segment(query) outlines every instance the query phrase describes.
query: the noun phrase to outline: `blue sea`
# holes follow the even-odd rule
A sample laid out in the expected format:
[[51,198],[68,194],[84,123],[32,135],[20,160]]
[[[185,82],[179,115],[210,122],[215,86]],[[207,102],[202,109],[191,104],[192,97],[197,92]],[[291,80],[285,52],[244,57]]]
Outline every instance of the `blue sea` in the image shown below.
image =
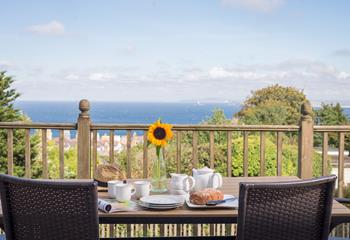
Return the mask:
[[[224,110],[226,117],[231,118],[235,113],[239,111],[241,106],[239,104],[225,103],[159,103],[127,102],[90,102],[90,110],[91,120],[95,123],[119,123],[132,124],[141,123],[149,124],[160,118],[165,122],[173,124],[197,124],[203,121],[207,118],[211,116],[213,111],[218,108]],[[72,102],[64,101],[60,102],[40,101],[17,101],[15,107],[20,109],[35,122],[73,123],[76,122],[79,113],[78,102]],[[350,108],[344,108],[344,112],[350,117]]]
[[[215,109],[219,108],[224,110],[227,118],[232,118],[233,114],[240,110],[240,105],[236,105],[227,103],[154,103],[100,102],[90,102],[90,113],[92,122],[97,123],[119,123],[132,124],[141,123],[149,124],[160,118],[165,122],[173,124],[197,124],[203,121],[210,116]],[[76,122],[79,113],[78,102],[54,102],[32,101],[17,101],[15,107],[20,109],[35,122],[71,123]]]

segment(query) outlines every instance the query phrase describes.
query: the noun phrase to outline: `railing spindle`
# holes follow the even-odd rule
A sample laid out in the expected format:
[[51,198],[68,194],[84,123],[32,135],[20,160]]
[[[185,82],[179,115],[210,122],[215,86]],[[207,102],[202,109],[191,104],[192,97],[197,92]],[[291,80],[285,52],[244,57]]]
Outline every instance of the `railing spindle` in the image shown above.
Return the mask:
[[127,130],[127,178],[131,178],[132,165],[131,158],[131,130]]
[[265,176],[265,132],[262,132],[261,130],[260,135],[260,176]]
[[245,131],[243,133],[243,176],[246,177],[248,176],[248,133],[249,132]]
[[282,174],[282,151],[283,137],[282,132],[278,131],[277,134],[277,176],[281,176]]
[[181,171],[181,135],[182,135],[180,131],[176,131],[176,159],[177,173],[180,173]]
[[145,237],[147,236],[148,229],[148,225],[147,224],[143,224],[142,227],[143,227],[142,236]]
[[215,236],[215,224],[209,224],[209,232],[210,236]]
[[193,149],[192,153],[192,157],[193,167],[196,168],[198,167],[198,133],[197,131],[193,131],[192,147]]
[[144,131],[143,138],[143,176],[144,178],[148,178],[148,135],[147,131]]
[[48,169],[48,160],[47,143],[47,129],[42,129],[41,132],[41,139],[42,149],[41,155],[42,155],[43,173],[43,177],[44,179],[48,179],[49,178]]
[[30,134],[30,129],[25,129],[25,177],[27,178],[31,178],[31,157]]
[[338,164],[338,187],[339,197],[343,197],[344,179],[344,140],[345,136],[344,132],[340,132],[339,135],[339,145]]
[[92,133],[92,157],[91,155],[92,159],[92,167],[93,167],[92,171],[93,175],[94,175],[97,168],[97,130],[93,130]]
[[225,235],[228,236],[232,235],[231,230],[231,226],[232,228],[231,224],[225,224]]
[[8,173],[9,175],[13,175],[13,129],[7,129],[7,159]]
[[233,132],[229,131],[227,133],[227,176],[230,177],[232,176],[232,133]]
[[126,231],[126,235],[129,239],[132,235],[131,234],[131,224],[127,224],[126,226],[127,226]]
[[64,130],[59,130],[59,178],[63,179],[64,177]]
[[323,135],[322,153],[322,175],[324,176],[328,175],[328,133],[326,132],[324,132]]
[[192,232],[193,236],[198,236],[198,224],[192,224]]
[[109,235],[110,237],[114,236],[115,229],[115,225],[113,224],[109,224]]
[[213,170],[214,166],[214,157],[215,159],[214,153],[215,155],[214,150],[215,152],[214,147],[215,149],[214,140],[214,131],[210,131],[210,136],[209,134],[210,140],[209,144],[210,150],[210,168],[212,168]]
[[109,133],[109,159],[110,163],[114,163],[114,130],[110,130]]
[[160,224],[159,226],[160,232],[160,236],[164,236],[165,232],[165,225],[164,224]]
[[176,235],[178,236],[182,236],[181,225],[182,224],[176,224]]

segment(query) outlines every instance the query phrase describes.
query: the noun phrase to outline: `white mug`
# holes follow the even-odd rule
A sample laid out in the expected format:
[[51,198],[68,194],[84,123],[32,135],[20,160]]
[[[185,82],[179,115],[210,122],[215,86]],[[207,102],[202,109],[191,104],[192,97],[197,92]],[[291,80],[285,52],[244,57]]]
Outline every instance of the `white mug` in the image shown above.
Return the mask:
[[139,199],[142,197],[149,196],[152,187],[151,186],[151,182],[147,181],[136,181],[135,183],[134,181],[135,191],[135,196],[138,200]]
[[116,200],[120,202],[126,202],[130,200],[131,198],[131,196],[135,194],[135,189],[131,187],[133,186],[130,184],[123,183],[119,184],[116,184]]
[[123,181],[115,180],[110,180],[112,181],[108,181],[108,194],[110,198],[116,198],[116,186],[117,184],[121,184],[122,182]]

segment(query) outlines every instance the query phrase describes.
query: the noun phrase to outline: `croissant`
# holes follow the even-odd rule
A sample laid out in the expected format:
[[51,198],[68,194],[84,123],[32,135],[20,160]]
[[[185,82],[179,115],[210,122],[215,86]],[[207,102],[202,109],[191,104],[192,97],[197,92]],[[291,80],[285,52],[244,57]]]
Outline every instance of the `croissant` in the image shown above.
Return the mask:
[[201,205],[205,205],[208,201],[213,200],[223,200],[224,198],[224,194],[219,190],[218,190],[211,188],[207,188],[202,190],[194,192],[190,194],[190,202],[194,204]]

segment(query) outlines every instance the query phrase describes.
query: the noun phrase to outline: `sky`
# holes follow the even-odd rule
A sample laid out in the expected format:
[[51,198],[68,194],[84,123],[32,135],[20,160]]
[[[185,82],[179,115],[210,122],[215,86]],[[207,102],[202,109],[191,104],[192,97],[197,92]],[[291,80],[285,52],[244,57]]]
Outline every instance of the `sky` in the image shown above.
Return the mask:
[[344,105],[350,105],[350,1],[346,0],[162,0],[54,0],[50,1],[28,0],[0,0],[0,70],[4,70],[16,80],[14,86],[22,94],[20,100],[78,100],[84,98],[94,101],[142,101],[163,102],[196,101],[243,102],[254,90],[275,84],[295,87],[303,91],[315,106],[323,102],[339,102]]

